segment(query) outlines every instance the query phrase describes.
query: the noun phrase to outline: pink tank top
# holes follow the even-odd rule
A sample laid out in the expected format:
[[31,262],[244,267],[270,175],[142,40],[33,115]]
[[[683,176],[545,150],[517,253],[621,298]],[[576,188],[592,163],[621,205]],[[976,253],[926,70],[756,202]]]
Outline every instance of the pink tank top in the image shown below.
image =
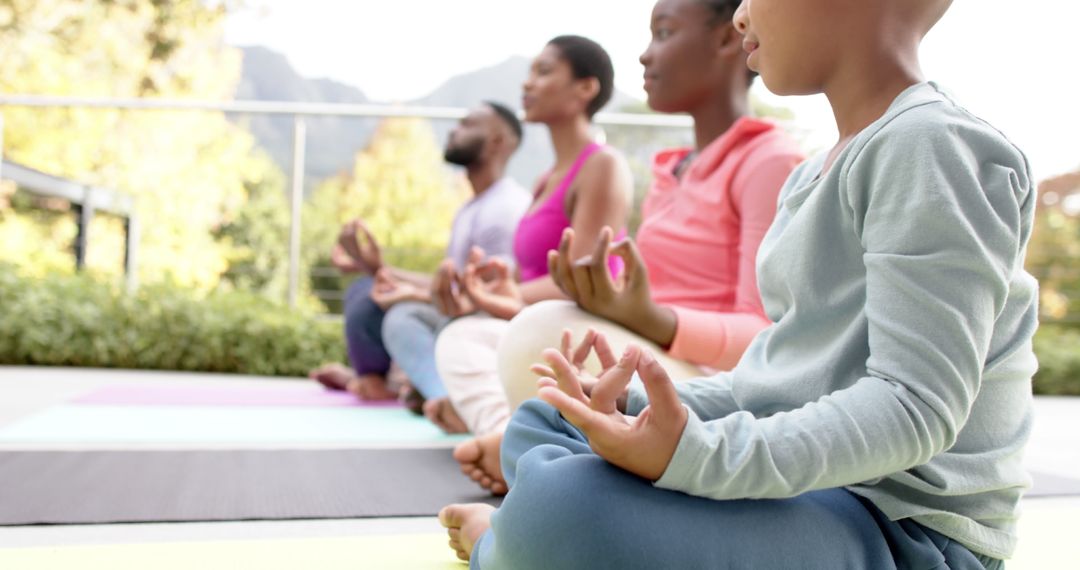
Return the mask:
[[[557,188],[540,207],[522,217],[517,227],[514,240],[514,255],[519,268],[522,283],[548,275],[547,251],[557,250],[564,229],[572,225],[564,210],[565,194],[587,158],[602,148],[598,143],[590,143],[579,155]],[[608,263],[613,275],[617,275],[622,267],[622,259],[613,256]],[[551,172],[541,178],[533,200],[542,193]],[[624,229],[616,236],[617,240],[626,235]]]

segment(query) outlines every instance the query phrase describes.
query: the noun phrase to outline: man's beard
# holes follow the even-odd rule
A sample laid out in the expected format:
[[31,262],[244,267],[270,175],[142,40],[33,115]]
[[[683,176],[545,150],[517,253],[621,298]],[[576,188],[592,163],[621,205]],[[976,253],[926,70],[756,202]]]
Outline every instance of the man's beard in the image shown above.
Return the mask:
[[478,139],[470,144],[466,144],[454,146],[449,146],[445,149],[444,156],[444,160],[449,163],[466,167],[473,165],[479,160],[484,144],[484,139]]

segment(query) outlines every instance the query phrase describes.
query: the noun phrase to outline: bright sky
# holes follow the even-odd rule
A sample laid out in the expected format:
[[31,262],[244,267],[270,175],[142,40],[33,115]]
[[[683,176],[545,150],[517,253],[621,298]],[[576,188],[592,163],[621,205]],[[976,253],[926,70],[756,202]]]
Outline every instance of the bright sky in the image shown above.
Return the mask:
[[[398,101],[422,97],[451,76],[500,62],[511,55],[534,56],[551,37],[571,32],[598,40],[610,53],[616,66],[616,83],[621,90],[644,100],[638,56],[648,42],[648,26],[653,0],[547,0],[541,3],[511,0],[252,0],[247,9],[229,17],[226,40],[235,45],[259,44],[284,53],[301,74],[310,77],[328,77],[357,87],[373,100]],[[922,58],[926,76],[943,84],[969,109],[998,127],[1029,155],[1037,179],[1080,168],[1080,3],[1072,0],[955,0],[953,7],[924,43]],[[800,127],[810,130],[817,145],[829,144],[836,132],[824,97],[780,98],[772,95],[758,82],[755,92],[765,101],[793,109]]]

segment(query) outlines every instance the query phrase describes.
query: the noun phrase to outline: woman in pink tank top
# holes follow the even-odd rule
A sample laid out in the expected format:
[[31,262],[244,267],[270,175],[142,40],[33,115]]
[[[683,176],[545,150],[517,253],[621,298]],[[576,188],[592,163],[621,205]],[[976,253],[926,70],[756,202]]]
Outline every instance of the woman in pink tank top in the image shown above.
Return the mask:
[[[561,181],[547,199],[538,205],[535,203],[528,213],[520,221],[515,235],[514,252],[521,282],[528,282],[548,274],[547,252],[558,248],[562,233],[567,228],[571,227],[571,221],[565,207],[567,190],[573,184],[575,177],[588,158],[604,147],[594,142],[584,148]],[[547,187],[549,175],[544,175],[537,186],[536,200],[539,201],[541,192]]]
[[[536,183],[533,203],[520,222],[514,240],[516,279],[496,260],[479,262],[459,275],[461,294],[455,294],[451,279],[446,280],[441,300],[450,314],[463,314],[477,309],[503,319],[510,319],[525,306],[542,300],[566,298],[548,275],[547,252],[557,249],[564,229],[571,228],[581,237],[579,249],[570,253],[580,256],[588,254],[605,225],[614,228],[617,234],[624,235],[632,200],[632,177],[623,156],[614,149],[594,143],[591,131],[591,118],[610,98],[613,91],[613,68],[607,53],[594,41],[578,36],[559,36],[550,41],[532,63],[528,77],[523,85],[523,104],[526,121],[545,125],[549,131],[555,154],[555,164]],[[620,269],[619,260],[615,259],[610,266],[615,273]],[[478,278],[482,273],[488,276],[488,281]]]
[[[514,253],[521,285],[517,300],[507,299],[495,304],[487,303],[484,294],[474,295],[486,311],[502,318],[512,318],[520,308],[537,301],[564,297],[548,276],[547,252],[557,249],[563,231],[567,228],[597,236],[606,224],[624,233],[632,195],[632,180],[624,159],[616,150],[594,143],[590,130],[592,117],[609,99],[613,89],[613,71],[606,53],[596,42],[577,36],[561,36],[552,40],[534,60],[523,88],[523,103],[526,121],[547,125],[556,154],[556,163],[536,184],[533,204],[520,222],[514,239]],[[616,273],[620,266],[617,258],[610,266]],[[585,247],[578,254],[587,254]]]
[[[504,260],[477,260],[458,275],[449,267],[442,268],[436,303],[450,316],[460,316],[478,310],[483,313],[457,319],[439,336],[439,343],[452,339],[465,345],[459,349],[470,354],[469,362],[483,368],[493,366],[499,334],[490,334],[528,305],[543,300],[567,298],[548,275],[548,252],[557,249],[563,232],[570,227],[583,238],[574,256],[586,256],[606,225],[624,236],[632,201],[632,176],[624,157],[612,148],[594,143],[591,131],[591,118],[608,102],[613,91],[613,68],[606,50],[591,40],[578,36],[560,36],[551,40],[533,61],[523,88],[522,102],[526,121],[547,126],[554,149],[555,165],[536,183],[533,203],[518,225],[514,243],[516,271],[512,273]],[[425,403],[425,415],[450,432],[462,424],[445,398]],[[609,266],[614,273],[622,266],[617,258]]]

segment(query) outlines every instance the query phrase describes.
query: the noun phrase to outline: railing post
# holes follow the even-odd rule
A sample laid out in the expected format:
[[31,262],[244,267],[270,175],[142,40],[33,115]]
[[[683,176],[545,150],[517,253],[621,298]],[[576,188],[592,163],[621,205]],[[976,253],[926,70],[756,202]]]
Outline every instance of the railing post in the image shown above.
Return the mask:
[[288,300],[289,306],[296,306],[299,291],[301,210],[302,210],[305,169],[305,122],[301,115],[294,115],[294,137],[292,177],[290,234],[289,239]]
[[138,286],[137,263],[137,254],[140,228],[139,227],[138,218],[134,211],[134,205],[124,221],[125,231],[125,289],[129,294],[134,292]]
[[89,231],[94,215],[94,192],[93,187],[87,186],[85,192],[82,204],[73,204],[73,209],[77,217],[77,232],[74,243],[74,251],[77,271],[81,271],[85,268],[89,239]]

